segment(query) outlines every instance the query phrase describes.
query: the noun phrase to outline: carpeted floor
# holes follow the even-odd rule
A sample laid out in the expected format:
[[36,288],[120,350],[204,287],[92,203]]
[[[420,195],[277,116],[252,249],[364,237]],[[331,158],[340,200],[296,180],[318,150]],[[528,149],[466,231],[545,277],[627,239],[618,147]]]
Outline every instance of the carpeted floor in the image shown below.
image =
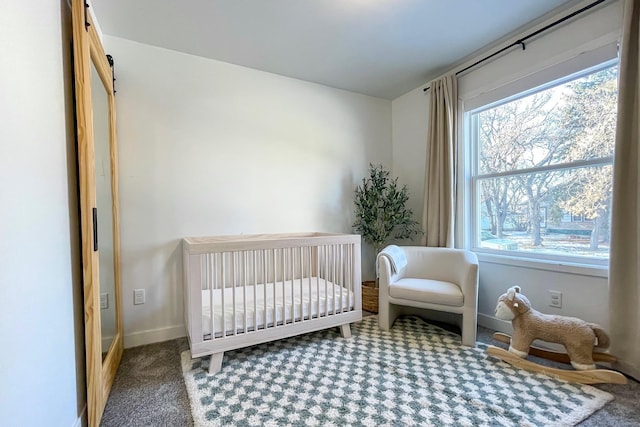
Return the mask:
[[188,397],[185,387],[180,361],[180,353],[189,347],[186,338],[138,347],[125,350],[103,415],[101,426],[193,426]]
[[[182,375],[180,353],[189,348],[186,338],[179,339],[125,350],[120,367],[117,374],[103,416],[101,426],[193,426],[188,397]],[[640,384],[630,379],[629,384],[621,385],[604,384],[597,387],[614,395],[615,400],[578,425],[584,427],[609,427],[640,426]],[[478,341],[492,343],[491,335],[493,331],[480,327],[478,331]]]

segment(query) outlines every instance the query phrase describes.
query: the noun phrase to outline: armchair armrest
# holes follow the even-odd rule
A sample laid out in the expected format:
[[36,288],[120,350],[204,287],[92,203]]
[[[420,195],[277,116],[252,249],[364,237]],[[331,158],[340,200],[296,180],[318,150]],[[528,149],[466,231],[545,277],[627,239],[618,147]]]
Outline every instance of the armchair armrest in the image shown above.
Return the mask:
[[[460,263],[461,267],[459,271],[458,282],[465,297],[465,305],[467,305],[467,301],[470,299],[477,301],[477,294],[479,274],[478,273],[478,260],[476,254],[470,251],[465,251],[461,251]],[[473,305],[477,305],[476,301]]]
[[379,279],[378,283],[379,287],[379,292],[380,296],[388,294],[389,285],[397,278],[397,274],[392,273],[391,263],[387,257],[382,256],[377,258],[379,273]]

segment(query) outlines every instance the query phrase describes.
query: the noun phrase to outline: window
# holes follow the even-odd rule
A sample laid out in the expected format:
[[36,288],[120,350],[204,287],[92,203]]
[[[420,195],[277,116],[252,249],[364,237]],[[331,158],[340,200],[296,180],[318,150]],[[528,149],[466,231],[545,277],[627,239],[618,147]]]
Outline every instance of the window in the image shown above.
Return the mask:
[[477,251],[502,252],[534,258],[564,258],[586,263],[606,263],[609,255],[610,205],[612,193],[612,170],[617,104],[617,65],[610,63],[466,113],[468,140],[471,145],[471,212],[472,247]]

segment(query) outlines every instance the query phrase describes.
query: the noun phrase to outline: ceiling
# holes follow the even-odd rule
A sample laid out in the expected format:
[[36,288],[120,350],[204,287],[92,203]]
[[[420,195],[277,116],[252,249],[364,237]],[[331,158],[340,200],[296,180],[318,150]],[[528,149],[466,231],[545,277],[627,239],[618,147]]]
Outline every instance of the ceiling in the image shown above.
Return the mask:
[[303,0],[92,0],[103,33],[144,43],[377,97],[393,99],[440,75],[478,50],[546,15],[576,4],[575,0]]

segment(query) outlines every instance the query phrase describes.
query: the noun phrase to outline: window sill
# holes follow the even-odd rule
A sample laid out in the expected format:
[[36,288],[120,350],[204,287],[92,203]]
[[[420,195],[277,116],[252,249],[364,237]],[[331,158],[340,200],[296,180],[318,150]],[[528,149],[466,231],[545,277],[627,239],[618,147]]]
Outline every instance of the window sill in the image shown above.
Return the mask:
[[602,265],[583,264],[559,260],[539,259],[475,251],[480,262],[541,270],[570,274],[604,278],[608,278],[608,266]]

